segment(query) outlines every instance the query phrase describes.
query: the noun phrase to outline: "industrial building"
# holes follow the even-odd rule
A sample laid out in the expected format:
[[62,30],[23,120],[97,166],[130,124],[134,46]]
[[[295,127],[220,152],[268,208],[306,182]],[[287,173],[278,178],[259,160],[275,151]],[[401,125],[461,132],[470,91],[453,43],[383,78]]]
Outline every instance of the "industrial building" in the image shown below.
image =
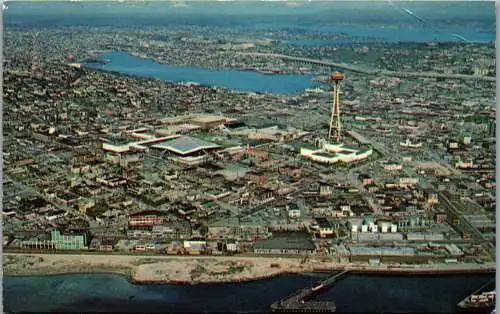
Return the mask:
[[208,235],[208,239],[212,240],[219,239],[251,240],[258,239],[264,239],[269,238],[270,234],[267,226],[262,226],[258,224],[252,223],[240,223],[236,220],[229,220],[225,222],[214,223],[212,226],[209,226]]
[[315,252],[316,246],[309,238],[303,237],[293,236],[295,237],[274,237],[270,239],[261,240],[257,240],[254,245],[254,254],[296,254],[300,255],[311,254]]
[[371,217],[366,217],[362,222],[350,221],[349,223],[352,235],[359,232],[364,233],[380,233],[378,232],[385,233],[397,233],[397,225],[389,221],[379,220],[375,223],[375,220]]
[[407,240],[410,241],[441,241],[445,240],[444,236],[442,233],[422,232],[409,232],[407,235]]
[[410,247],[374,247],[354,246],[350,247],[351,256],[415,256],[415,249]]
[[404,240],[403,235],[402,233],[352,233],[351,238],[353,241],[362,242],[385,242],[402,241]]

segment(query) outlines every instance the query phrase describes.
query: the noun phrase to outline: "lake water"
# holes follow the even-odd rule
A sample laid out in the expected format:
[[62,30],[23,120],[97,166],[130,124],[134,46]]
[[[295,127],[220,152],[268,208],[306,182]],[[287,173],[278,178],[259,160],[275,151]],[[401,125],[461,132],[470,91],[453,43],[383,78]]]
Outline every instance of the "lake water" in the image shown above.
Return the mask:
[[[30,312],[153,312],[159,313],[174,312],[268,312],[270,304],[306,286],[311,285],[327,274],[297,274],[285,275],[271,279],[237,284],[167,285],[133,285],[123,276],[104,274],[71,274],[71,275],[4,277],[4,310]],[[352,275],[348,277],[326,292],[314,299],[329,300],[336,302],[339,313],[370,312],[416,313],[454,313],[456,303],[491,279],[493,275],[414,276],[404,277]]]
[[149,59],[142,59],[131,55],[125,52],[113,52],[104,54],[101,57],[110,61],[108,64],[100,64],[94,63],[85,65],[89,67],[109,71],[115,71],[132,75],[144,77],[154,77],[168,81],[181,82],[194,82],[206,85],[222,87],[242,91],[267,92],[285,94],[302,92],[307,88],[315,86],[317,83],[312,82],[313,76],[308,75],[286,74],[264,74],[251,71],[225,70],[214,70],[198,67],[174,66],[165,64],[161,64]]

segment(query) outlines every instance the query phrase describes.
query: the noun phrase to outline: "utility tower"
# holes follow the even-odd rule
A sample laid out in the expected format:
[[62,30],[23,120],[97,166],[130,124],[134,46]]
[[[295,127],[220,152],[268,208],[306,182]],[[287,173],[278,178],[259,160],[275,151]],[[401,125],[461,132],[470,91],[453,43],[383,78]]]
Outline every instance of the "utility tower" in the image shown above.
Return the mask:
[[340,83],[344,77],[340,72],[335,72],[329,76],[330,80],[334,82],[333,99],[330,123],[328,140],[332,140],[332,136],[338,144],[341,140],[341,131],[340,108]]

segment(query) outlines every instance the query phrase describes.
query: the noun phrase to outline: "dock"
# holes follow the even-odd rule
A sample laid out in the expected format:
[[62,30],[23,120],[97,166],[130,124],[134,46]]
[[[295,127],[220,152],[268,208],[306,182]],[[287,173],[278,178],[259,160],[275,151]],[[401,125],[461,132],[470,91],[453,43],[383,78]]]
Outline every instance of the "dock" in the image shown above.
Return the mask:
[[310,313],[332,313],[336,311],[336,306],[334,302],[330,301],[307,301],[312,297],[328,289],[333,284],[347,276],[350,270],[344,270],[339,273],[337,273],[317,283],[313,287],[302,289],[290,296],[284,298],[272,304],[270,309],[274,312]]

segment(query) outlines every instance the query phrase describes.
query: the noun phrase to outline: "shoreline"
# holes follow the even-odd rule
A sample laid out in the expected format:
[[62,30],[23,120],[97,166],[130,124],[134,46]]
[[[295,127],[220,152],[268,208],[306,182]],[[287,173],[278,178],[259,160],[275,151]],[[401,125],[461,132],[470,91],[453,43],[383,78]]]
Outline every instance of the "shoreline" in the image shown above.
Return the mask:
[[459,264],[449,265],[426,265],[422,267],[380,265],[376,266],[348,264],[341,264],[316,260],[312,259],[304,264],[299,257],[276,258],[264,257],[211,257],[143,256],[90,255],[44,254],[32,254],[4,253],[3,276],[39,276],[85,274],[112,274],[126,277],[129,282],[136,285],[186,285],[222,283],[226,284],[248,282],[271,279],[282,275],[349,270],[351,275],[408,276],[441,276],[463,274],[496,274],[496,265]]

